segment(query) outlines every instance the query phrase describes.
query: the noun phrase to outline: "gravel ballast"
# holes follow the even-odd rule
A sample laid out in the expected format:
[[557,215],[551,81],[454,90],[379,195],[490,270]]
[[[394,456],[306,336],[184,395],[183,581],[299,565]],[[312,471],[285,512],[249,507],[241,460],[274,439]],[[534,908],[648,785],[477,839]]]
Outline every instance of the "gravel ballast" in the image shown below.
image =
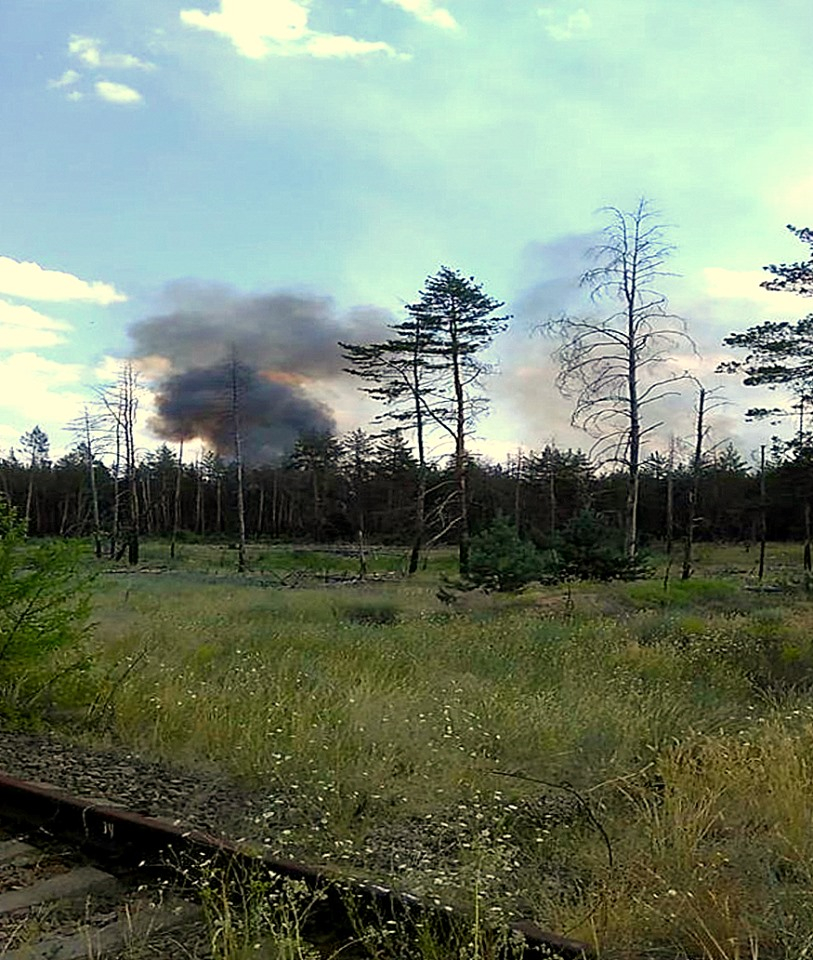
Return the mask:
[[204,773],[192,773],[145,760],[130,752],[93,749],[54,735],[4,731],[0,729],[0,770],[13,777],[49,785],[73,795],[102,803],[121,806],[144,815],[163,818],[199,830],[236,839],[257,839],[250,836],[256,800],[245,789],[223,777]]

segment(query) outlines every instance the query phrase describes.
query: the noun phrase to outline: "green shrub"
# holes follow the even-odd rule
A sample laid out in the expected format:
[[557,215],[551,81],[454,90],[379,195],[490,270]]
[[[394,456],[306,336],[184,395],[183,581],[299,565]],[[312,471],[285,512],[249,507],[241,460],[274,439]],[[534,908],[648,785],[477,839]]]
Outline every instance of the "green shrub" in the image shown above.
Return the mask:
[[630,580],[646,575],[645,567],[639,558],[631,560],[626,554],[621,533],[615,528],[608,525],[593,510],[585,509],[570,520],[555,538],[548,571],[549,579],[558,580],[570,579],[604,581],[615,580]]
[[503,517],[498,517],[481,533],[472,539],[471,545],[469,579],[476,585],[499,591],[510,591],[517,590],[542,576],[544,564],[542,556],[533,544],[522,539],[512,523]]
[[0,501],[0,677],[11,678],[32,667],[41,667],[46,654],[77,641],[86,632],[90,607],[90,588],[92,576],[82,570],[78,543],[48,542],[33,546],[26,541],[24,523],[7,503]]

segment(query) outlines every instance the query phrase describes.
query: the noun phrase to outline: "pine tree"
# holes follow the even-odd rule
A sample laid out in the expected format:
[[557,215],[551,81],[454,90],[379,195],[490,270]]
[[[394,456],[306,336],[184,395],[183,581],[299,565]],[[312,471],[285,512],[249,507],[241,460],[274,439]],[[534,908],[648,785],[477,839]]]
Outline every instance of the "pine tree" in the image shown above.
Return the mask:
[[439,427],[446,431],[454,443],[453,463],[457,497],[457,514],[459,565],[461,576],[469,573],[470,538],[468,502],[468,457],[466,440],[475,422],[487,410],[487,401],[477,390],[483,376],[490,368],[477,356],[491,344],[495,336],[506,329],[510,317],[493,315],[505,304],[485,294],[473,277],[466,277],[444,265],[436,274],[428,278],[417,302],[407,305],[406,309],[415,325],[421,329],[425,338],[426,367],[435,378],[429,391],[421,397],[423,409]]
[[387,405],[387,411],[378,418],[393,421],[400,427],[414,432],[417,455],[417,482],[415,487],[413,540],[408,569],[410,575],[417,571],[426,535],[426,508],[428,465],[426,450],[427,421],[445,420],[447,409],[428,399],[437,378],[431,359],[432,332],[418,316],[389,326],[394,335],[385,341],[363,345],[340,343],[344,357],[351,365],[346,371],[373,385],[360,388],[377,400]]

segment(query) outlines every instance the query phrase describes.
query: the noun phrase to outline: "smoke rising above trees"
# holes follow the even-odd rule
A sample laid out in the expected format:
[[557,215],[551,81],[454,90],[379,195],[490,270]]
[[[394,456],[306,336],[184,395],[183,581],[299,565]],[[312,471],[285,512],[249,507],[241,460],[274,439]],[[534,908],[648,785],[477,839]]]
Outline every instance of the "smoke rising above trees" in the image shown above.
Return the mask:
[[267,462],[290,450],[300,434],[335,430],[334,412],[314,393],[313,384],[341,375],[342,361],[338,340],[379,334],[390,315],[374,307],[358,308],[340,316],[330,298],[286,293],[244,295],[220,286],[183,283],[169,289],[170,310],[134,323],[129,330],[136,359],[158,358],[167,371],[155,384],[156,416],[149,425],[160,438],[176,441],[198,436],[221,453],[228,453],[233,439],[230,421],[231,357],[237,357],[240,365],[240,414],[246,462]]
[[[278,382],[247,364],[240,353],[239,387],[240,412],[246,458],[253,462],[266,462],[290,449],[298,436],[304,432],[334,431],[334,416],[325,404],[308,396],[297,383]],[[206,367],[196,367],[163,380],[156,395],[157,420],[150,425],[161,438],[174,440],[201,436],[219,453],[229,453],[233,444],[231,404],[232,374],[228,361]]]

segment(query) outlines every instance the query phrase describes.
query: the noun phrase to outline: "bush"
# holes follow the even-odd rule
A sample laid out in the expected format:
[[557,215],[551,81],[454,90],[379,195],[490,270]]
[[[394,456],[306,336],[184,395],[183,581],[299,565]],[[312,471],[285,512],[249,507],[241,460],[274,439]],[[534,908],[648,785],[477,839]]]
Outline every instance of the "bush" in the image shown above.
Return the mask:
[[635,579],[647,574],[641,559],[630,560],[624,551],[623,537],[617,529],[608,525],[593,510],[585,509],[569,521],[552,543],[553,550],[549,570],[550,578],[557,580],[571,579],[605,581],[617,579],[628,580]]
[[478,586],[499,591],[514,591],[541,577],[544,566],[542,556],[533,544],[522,539],[512,523],[503,517],[497,517],[484,531],[472,539],[470,557],[469,579]]
[[91,575],[81,570],[77,544],[61,542],[29,546],[25,536],[25,525],[7,503],[0,501],[0,677],[15,678],[20,671],[34,666],[39,669],[46,654],[79,640],[88,628]]

